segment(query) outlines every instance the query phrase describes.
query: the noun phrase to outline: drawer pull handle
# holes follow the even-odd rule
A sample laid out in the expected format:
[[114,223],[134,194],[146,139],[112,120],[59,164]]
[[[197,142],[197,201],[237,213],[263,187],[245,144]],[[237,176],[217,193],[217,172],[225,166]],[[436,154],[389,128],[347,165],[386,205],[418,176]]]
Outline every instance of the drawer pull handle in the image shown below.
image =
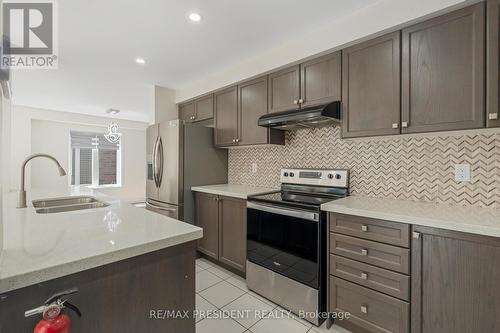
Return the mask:
[[366,249],[361,249],[361,255],[366,256],[368,254],[368,250]]
[[368,230],[368,226],[367,225],[363,225],[362,224],[361,229],[363,232],[367,232]]
[[362,313],[367,314],[368,310],[368,307],[366,305],[362,305],[360,310],[361,310]]
[[281,267],[281,264],[275,261],[273,263],[274,265],[279,267],[280,265]]
[[367,280],[367,273],[363,272],[360,274],[361,279],[366,280]]

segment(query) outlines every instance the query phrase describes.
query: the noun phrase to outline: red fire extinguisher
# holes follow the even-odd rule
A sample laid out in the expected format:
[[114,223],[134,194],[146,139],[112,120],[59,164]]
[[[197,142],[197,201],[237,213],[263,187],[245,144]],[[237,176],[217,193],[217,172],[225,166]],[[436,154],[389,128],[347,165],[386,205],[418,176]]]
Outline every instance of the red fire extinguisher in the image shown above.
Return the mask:
[[61,312],[65,307],[73,311],[81,318],[81,313],[79,309],[62,297],[78,292],[77,287],[54,294],[42,306],[29,310],[25,312],[25,317],[27,317],[42,313],[43,319],[38,322],[34,330],[34,333],[71,333],[71,321],[69,316]]

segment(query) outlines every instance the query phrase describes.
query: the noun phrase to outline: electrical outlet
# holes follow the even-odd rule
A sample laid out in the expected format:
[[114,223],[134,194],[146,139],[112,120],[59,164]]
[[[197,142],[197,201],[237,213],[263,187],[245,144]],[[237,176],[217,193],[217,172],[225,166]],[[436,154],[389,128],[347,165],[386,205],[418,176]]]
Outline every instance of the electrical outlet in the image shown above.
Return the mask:
[[455,167],[455,181],[460,182],[469,182],[471,177],[470,165],[468,164],[456,164]]
[[257,163],[252,163],[251,167],[252,173],[257,173]]

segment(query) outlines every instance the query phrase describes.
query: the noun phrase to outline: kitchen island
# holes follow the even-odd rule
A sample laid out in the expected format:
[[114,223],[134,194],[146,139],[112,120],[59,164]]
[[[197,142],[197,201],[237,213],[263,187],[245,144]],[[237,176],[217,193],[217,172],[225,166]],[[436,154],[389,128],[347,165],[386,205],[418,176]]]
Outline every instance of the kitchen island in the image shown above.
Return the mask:
[[[74,332],[136,332],[143,331],[195,332],[193,316],[172,318],[158,316],[159,311],[169,310],[182,312],[194,310],[195,288],[195,240],[202,238],[202,229],[165,216],[135,207],[122,201],[89,190],[55,193],[48,191],[33,191],[28,194],[28,208],[16,209],[16,192],[4,196],[2,224],[3,241],[0,254],[0,332],[31,332],[40,316],[24,318],[24,311],[37,307],[53,294],[62,290],[77,287],[80,292],[70,297],[72,303],[78,306],[83,314],[81,319],[72,314]],[[37,213],[31,203],[34,199],[72,196],[89,195],[108,204],[106,207],[47,214]]]

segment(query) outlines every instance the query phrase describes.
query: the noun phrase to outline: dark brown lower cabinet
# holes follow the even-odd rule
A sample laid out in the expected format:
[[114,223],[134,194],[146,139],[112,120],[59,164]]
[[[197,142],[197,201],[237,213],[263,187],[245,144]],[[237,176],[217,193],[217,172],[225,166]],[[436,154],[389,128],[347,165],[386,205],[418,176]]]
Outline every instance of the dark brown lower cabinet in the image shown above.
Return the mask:
[[219,256],[219,245],[218,241],[219,235],[219,213],[218,196],[215,195],[197,192],[196,195],[196,225],[203,229],[203,238],[199,239],[197,245],[198,251],[217,260]]
[[220,197],[219,214],[219,260],[224,263],[233,267],[243,272],[245,271],[246,261],[246,201],[240,199],[225,197]]
[[[69,300],[81,310],[83,316],[79,319],[72,311],[65,311],[72,319],[72,332],[117,332],[126,333],[149,332],[172,332],[195,333],[195,320],[193,313],[195,306],[195,241],[179,245],[87,270],[5,293],[0,295],[0,333],[32,333],[37,322],[41,319],[41,315],[25,318],[24,311],[40,306],[52,295],[57,292],[75,287],[79,289],[78,293],[68,296]],[[163,313],[158,311],[177,311],[182,314],[187,311],[188,317],[163,318]]]
[[246,200],[198,192],[196,194],[196,224],[203,228],[203,238],[198,241],[198,250],[202,253],[232,268],[244,273],[246,265]]
[[414,226],[412,249],[412,315],[411,333],[459,333],[482,332],[500,332],[500,239],[418,226]]

